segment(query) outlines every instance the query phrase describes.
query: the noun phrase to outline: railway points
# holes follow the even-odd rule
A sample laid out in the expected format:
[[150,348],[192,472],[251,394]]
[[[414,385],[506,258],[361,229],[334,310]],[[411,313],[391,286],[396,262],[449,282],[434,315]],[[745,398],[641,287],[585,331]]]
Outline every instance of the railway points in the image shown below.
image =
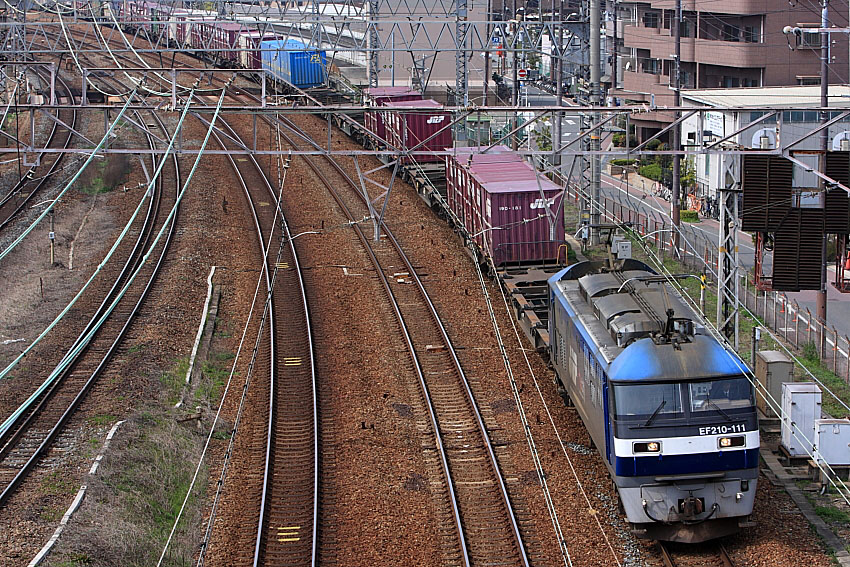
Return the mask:
[[[390,21],[405,16],[399,6],[314,3],[306,7],[114,0],[106,2],[5,3],[0,32],[11,56],[0,62],[6,108],[29,132],[9,134],[0,175],[12,181],[5,195],[0,239],[16,241],[23,211],[45,195],[61,216],[84,204],[90,212],[50,233],[51,262],[22,273],[43,278],[69,267],[88,275],[99,260],[99,248],[66,266],[51,257],[92,230],[89,215],[96,210],[102,242],[111,242],[130,211],[121,193],[140,193],[118,179],[145,177],[151,185],[150,227],[133,227],[138,250],[126,250],[125,273],[115,267],[115,284],[96,286],[0,385],[9,412],[52,365],[71,365],[61,354],[88,342],[88,318],[115,345],[72,403],[50,394],[31,413],[33,421],[65,412],[58,426],[24,425],[0,451],[16,484],[0,497],[7,535],[0,548],[14,563],[27,564],[55,527],[50,510],[63,505],[65,480],[86,482],[79,469],[88,429],[127,418],[96,484],[50,553],[57,560],[97,562],[111,553],[123,564],[271,565],[366,565],[408,562],[425,565],[749,564],[758,557],[776,564],[828,565],[828,558],[789,499],[759,473],[754,397],[762,395],[745,352],[735,353],[679,271],[695,266],[723,282],[745,269],[732,254],[711,256],[693,234],[640,205],[593,189],[600,158],[627,155],[658,161],[705,150],[731,163],[747,152],[806,159],[791,146],[754,147],[699,137],[700,148],[674,150],[649,144],[676,131],[675,123],[624,148],[590,143],[616,125],[630,135],[630,119],[658,108],[582,104],[582,78],[572,101],[529,69],[532,53],[562,73],[566,54],[523,39],[569,35],[586,42],[587,11],[479,22],[461,1],[445,14],[426,6],[411,30],[451,30],[448,48],[428,36],[417,46]],[[497,104],[475,105],[475,32],[488,39],[494,25],[519,73]],[[181,380],[210,265],[217,265],[223,301],[197,384]],[[143,535],[121,549],[91,527],[113,526],[117,515],[140,509],[144,509],[133,529]],[[44,301],[47,315],[62,299],[25,296],[9,324],[28,340],[44,330],[39,316],[28,327],[20,314]],[[98,195],[73,191],[56,200],[49,185],[67,180],[77,161],[67,153],[89,158],[94,167],[79,180]],[[810,445],[812,462],[838,496],[834,509],[850,504],[844,482]],[[160,168],[179,189],[180,175],[194,161],[183,207],[157,187]],[[738,210],[731,200],[718,236],[739,238]],[[433,87],[448,53],[455,90]],[[144,483],[138,462],[162,472],[161,492]],[[23,253],[0,256],[0,272],[13,278]],[[565,138],[558,123],[568,103],[577,128]],[[556,93],[523,109],[526,88]],[[848,188],[843,170],[822,173],[835,188]],[[708,122],[713,110],[665,109]],[[117,289],[139,299],[133,308],[114,303]],[[689,356],[686,350],[709,341],[712,356]],[[2,362],[16,357],[14,338],[0,352]],[[827,127],[800,133],[804,140],[842,121],[836,113]],[[403,88],[397,59],[410,58]],[[691,260],[675,268],[658,253]],[[14,170],[33,155],[38,163],[27,172]],[[119,306],[108,318],[96,310],[97,304]],[[574,248],[586,236],[589,262]],[[129,158],[146,138],[147,157]],[[552,314],[561,290],[567,312]],[[22,238],[23,252],[46,248]],[[377,15],[400,35],[387,37]],[[641,396],[623,394],[628,387],[645,389]],[[739,394],[722,394],[725,379]],[[36,458],[19,456],[37,444]]]

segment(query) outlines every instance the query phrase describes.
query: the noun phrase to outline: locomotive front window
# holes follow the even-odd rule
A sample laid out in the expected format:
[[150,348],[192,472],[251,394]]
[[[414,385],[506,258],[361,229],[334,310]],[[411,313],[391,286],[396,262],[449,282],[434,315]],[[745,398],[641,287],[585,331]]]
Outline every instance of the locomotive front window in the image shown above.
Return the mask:
[[679,384],[675,383],[659,383],[655,384],[626,385],[620,384],[613,386],[616,412],[617,418],[660,416],[671,414],[680,414],[682,410],[681,394]]
[[689,384],[690,405],[691,411],[723,411],[731,409],[748,408],[754,405],[752,385],[746,377],[727,379],[693,383]]

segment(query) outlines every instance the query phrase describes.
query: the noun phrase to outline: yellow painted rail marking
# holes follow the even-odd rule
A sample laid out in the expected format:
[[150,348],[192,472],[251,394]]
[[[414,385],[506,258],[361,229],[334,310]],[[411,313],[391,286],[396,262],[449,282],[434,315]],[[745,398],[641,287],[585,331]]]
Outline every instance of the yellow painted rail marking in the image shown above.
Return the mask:
[[284,366],[298,366],[302,364],[302,360],[301,357],[285,357],[283,358],[284,364]]
[[278,542],[291,542],[300,541],[301,538],[297,536],[300,526],[288,526],[284,527],[278,527]]
[[288,269],[289,267],[288,263],[284,262],[280,262],[275,264],[275,267],[279,269]]

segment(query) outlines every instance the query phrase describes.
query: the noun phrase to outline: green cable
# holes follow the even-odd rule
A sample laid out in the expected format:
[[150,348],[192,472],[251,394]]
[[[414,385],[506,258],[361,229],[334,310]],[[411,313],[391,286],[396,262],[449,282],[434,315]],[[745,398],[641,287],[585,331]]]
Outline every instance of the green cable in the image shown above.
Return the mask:
[[120,122],[123,115],[130,105],[132,100],[137,93],[135,88],[128,97],[127,101],[103,137],[91,153],[86,161],[64,188],[52,202],[32,224],[7,248],[0,253],[0,260],[6,257],[48,214],[62,197],[76,181],[94,158],[97,153],[109,138],[112,134],[113,129]]

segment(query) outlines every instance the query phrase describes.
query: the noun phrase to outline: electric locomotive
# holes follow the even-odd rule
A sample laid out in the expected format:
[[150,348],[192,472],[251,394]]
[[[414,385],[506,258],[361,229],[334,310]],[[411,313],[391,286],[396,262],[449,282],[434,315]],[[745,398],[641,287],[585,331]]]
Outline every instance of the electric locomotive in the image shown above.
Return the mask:
[[698,542],[734,533],[748,524],[756,491],[759,439],[754,393],[744,362],[699,326],[694,312],[677,297],[668,284],[643,263],[629,259],[612,262],[578,262],[548,279],[550,355],[559,391],[567,403],[575,406],[615,483],[620,506],[637,536],[667,541]]

